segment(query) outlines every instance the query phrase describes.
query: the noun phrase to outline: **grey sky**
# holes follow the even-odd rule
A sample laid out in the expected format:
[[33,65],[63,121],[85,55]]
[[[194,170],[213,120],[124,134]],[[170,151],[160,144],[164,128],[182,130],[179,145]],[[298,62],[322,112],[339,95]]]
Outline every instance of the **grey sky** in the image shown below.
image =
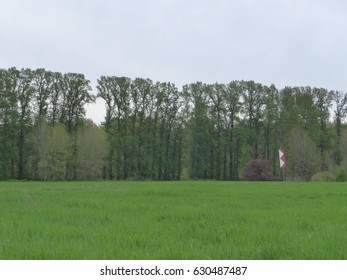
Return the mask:
[[[287,86],[314,86],[346,91],[347,65],[347,1],[341,0],[178,0],[113,0],[0,0],[0,68],[16,67],[43,68],[54,71],[83,73],[95,85],[98,78],[102,75],[110,75],[149,78],[155,81],[169,81],[175,83],[178,87],[198,80],[206,83],[227,82],[234,80],[253,80],[267,85],[274,84],[280,88]],[[97,104],[89,107],[87,116],[99,123],[104,119],[103,101],[99,100]]]

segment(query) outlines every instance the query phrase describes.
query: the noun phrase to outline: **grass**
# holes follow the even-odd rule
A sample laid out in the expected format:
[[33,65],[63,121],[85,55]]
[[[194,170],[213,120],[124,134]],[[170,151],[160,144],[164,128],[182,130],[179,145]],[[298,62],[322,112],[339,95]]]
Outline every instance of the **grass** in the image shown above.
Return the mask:
[[177,182],[0,182],[0,259],[210,259],[315,259],[347,260],[347,183],[285,183],[185,181]]

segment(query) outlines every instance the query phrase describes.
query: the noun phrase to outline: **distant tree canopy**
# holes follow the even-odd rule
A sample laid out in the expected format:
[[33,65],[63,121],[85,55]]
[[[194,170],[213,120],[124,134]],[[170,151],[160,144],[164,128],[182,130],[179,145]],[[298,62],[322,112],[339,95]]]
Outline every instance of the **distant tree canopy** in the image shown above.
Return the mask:
[[[172,83],[154,82],[148,79],[107,76],[102,76],[97,82],[97,95],[93,94],[90,82],[83,74],[50,72],[43,69],[0,69],[0,179],[61,180],[94,180],[99,179],[132,180],[169,180],[192,179],[242,180],[242,170],[250,160],[263,159],[270,163],[270,170],[274,176],[279,176],[278,157],[278,147],[284,147],[287,159],[287,179],[308,180],[317,172],[346,169],[347,161],[345,117],[347,110],[347,93],[320,88],[302,87],[289,87],[279,90],[273,85],[268,86],[250,81],[233,81],[227,84],[206,84],[199,82],[185,85],[181,91]],[[106,112],[105,120],[100,126],[85,117],[85,105],[94,102],[97,97],[105,100]]]

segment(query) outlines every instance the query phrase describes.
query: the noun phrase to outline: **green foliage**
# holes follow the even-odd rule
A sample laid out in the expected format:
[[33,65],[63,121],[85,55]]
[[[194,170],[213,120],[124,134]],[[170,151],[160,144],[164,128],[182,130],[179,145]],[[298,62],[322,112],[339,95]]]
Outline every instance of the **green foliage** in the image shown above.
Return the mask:
[[[7,70],[0,69],[0,169],[0,179],[10,179],[60,180],[67,179],[66,175],[68,171],[73,173],[72,178],[77,178],[77,164],[78,151],[75,140],[77,132],[83,122],[85,114],[85,105],[95,100],[88,82],[82,74],[69,73],[64,75],[40,69],[34,71],[30,69],[23,69],[19,70],[13,67]],[[66,132],[65,128],[69,133],[68,138],[65,142],[65,137],[59,137]],[[70,147],[70,152],[65,147],[67,142]],[[63,132],[58,127],[62,125],[65,127]],[[70,153],[71,157],[62,156]],[[68,164],[73,168],[67,168]],[[56,133],[60,134],[55,138]]]
[[64,180],[66,177],[66,165],[68,158],[69,135],[62,125],[57,125],[53,127],[50,126],[44,122],[38,124],[32,136],[33,153],[31,157],[32,163],[32,179],[36,180],[45,181],[49,180],[51,181]]
[[316,173],[316,174],[312,176],[311,181],[314,182],[335,182],[337,180],[336,176],[332,173],[325,171],[326,172],[322,172]]
[[108,149],[107,154],[107,178],[112,179],[127,180],[131,178],[162,180],[175,180],[180,179],[181,166],[183,118],[180,112],[181,105],[179,101],[180,93],[173,83],[154,83],[150,80],[138,79],[132,80],[125,77],[102,77],[98,82],[98,96],[104,99],[106,103],[105,131]]
[[[106,110],[105,122],[99,127],[85,120],[85,106],[95,101],[89,81],[82,73],[56,73],[42,69],[12,69],[0,69],[0,179],[15,179],[56,180],[109,179],[126,180],[134,178],[141,180],[170,180],[191,179],[237,180],[243,167],[247,162],[261,158],[270,161],[271,173],[279,175],[278,160],[278,148],[283,147],[286,152],[288,167],[287,177],[291,180],[308,180],[319,171],[331,170],[332,166],[347,167],[347,152],[343,144],[346,140],[344,122],[347,105],[346,93],[319,88],[303,87],[289,87],[279,90],[273,85],[268,86],[252,81],[233,81],[227,84],[206,84],[198,82],[185,85],[181,91],[172,83],[154,82],[148,79],[108,76],[102,76],[97,83],[98,98],[105,100]],[[63,151],[59,160],[51,161],[54,140],[51,136],[57,126],[61,127],[62,145],[57,144],[57,150]],[[336,108],[332,117],[331,107]],[[67,142],[62,135],[67,133]]]
[[287,157],[287,174],[290,180],[297,181],[309,181],[314,174],[319,170],[319,153],[317,149],[315,144],[306,131],[300,128],[295,128],[289,133],[288,144],[288,148],[286,149]]
[[341,168],[337,170],[336,173],[336,181],[339,182],[346,182],[347,180],[347,173],[345,169],[341,169]]
[[87,121],[82,129],[81,128],[77,136],[78,160],[78,173],[77,178],[81,180],[95,180],[102,177],[103,168],[104,160],[106,156],[106,136],[104,131],[97,126],[91,121]]
[[94,260],[113,259],[184,259],[214,259],[218,260],[243,259],[249,260],[256,259],[321,260],[345,260],[347,256],[346,218],[345,211],[347,193],[345,184],[321,183],[243,182],[189,181],[183,182],[4,182],[0,183],[0,210],[1,214],[0,247],[0,259],[4,260],[25,259],[43,260],[58,259],[90,259]]

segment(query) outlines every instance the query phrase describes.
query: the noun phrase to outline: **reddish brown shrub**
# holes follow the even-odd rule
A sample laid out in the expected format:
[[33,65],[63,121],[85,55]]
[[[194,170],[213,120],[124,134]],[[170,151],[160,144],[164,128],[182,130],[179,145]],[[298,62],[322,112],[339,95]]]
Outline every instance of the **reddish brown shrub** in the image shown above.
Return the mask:
[[248,162],[243,171],[243,176],[244,180],[249,181],[270,181],[277,180],[277,179],[272,173],[270,163],[268,160],[257,159],[249,162]]

